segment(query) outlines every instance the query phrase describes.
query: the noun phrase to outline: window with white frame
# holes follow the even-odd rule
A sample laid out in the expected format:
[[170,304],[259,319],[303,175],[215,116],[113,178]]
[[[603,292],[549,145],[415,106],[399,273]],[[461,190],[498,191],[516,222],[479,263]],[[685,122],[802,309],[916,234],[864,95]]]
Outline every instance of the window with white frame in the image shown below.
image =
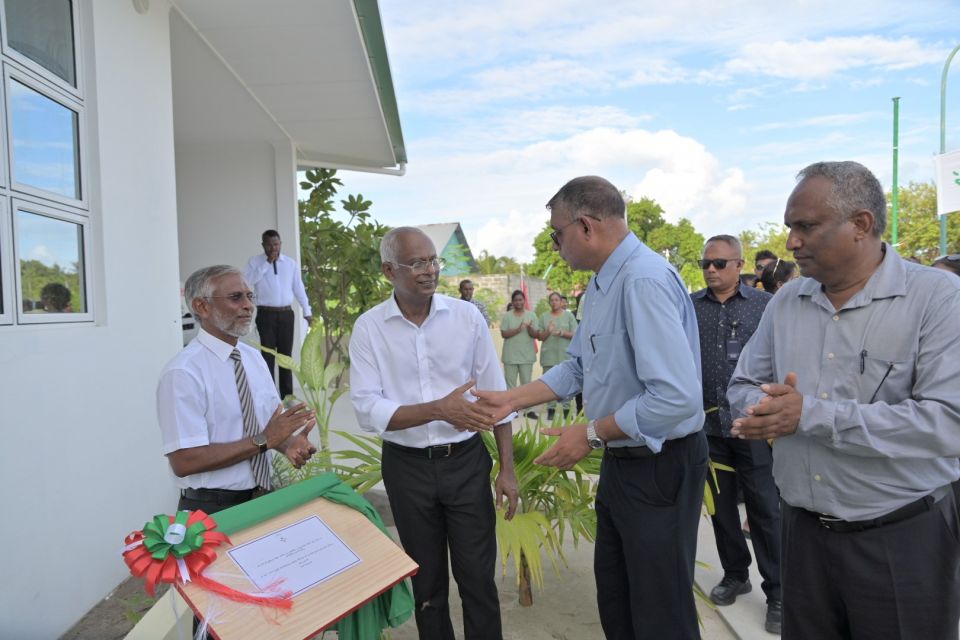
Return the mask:
[[92,321],[89,251],[91,214],[85,186],[85,102],[83,93],[76,0],[0,0],[0,63],[2,70],[0,133],[0,326]]

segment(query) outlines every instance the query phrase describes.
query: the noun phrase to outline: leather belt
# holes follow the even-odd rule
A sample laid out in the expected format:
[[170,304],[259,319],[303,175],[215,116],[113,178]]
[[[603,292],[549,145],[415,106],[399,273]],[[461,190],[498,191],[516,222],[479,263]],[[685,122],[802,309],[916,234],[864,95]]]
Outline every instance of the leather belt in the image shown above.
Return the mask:
[[404,446],[385,440],[383,441],[384,445],[401,452],[431,459],[437,459],[448,458],[465,449],[479,442],[481,438],[477,436],[473,436],[463,441],[420,448]]
[[211,503],[223,506],[229,506],[243,503],[267,493],[259,488],[253,489],[239,490],[196,488],[185,488],[180,491],[181,497],[192,500]]
[[257,308],[258,310],[275,311],[287,311],[292,310],[292,306],[289,305],[285,306],[274,306],[258,305]]
[[[604,451],[611,456],[620,459],[636,459],[653,457],[657,454],[646,446],[624,446],[622,447],[606,447]],[[700,431],[697,431],[681,438],[665,440],[662,446],[661,452],[667,448],[697,435]]]
[[816,518],[822,527],[834,532],[844,533],[864,531],[907,520],[930,510],[933,505],[938,502],[949,493],[952,488],[948,485],[939,489],[928,495],[882,516],[870,520],[854,521],[847,521],[824,514],[808,511],[806,512]]

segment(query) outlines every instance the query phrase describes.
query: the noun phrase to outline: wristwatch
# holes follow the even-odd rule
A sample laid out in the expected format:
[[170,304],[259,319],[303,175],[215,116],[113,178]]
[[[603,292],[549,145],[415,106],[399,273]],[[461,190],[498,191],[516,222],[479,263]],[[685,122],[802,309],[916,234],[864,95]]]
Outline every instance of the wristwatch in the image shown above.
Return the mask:
[[599,449],[604,447],[605,445],[604,441],[598,436],[596,428],[596,420],[591,420],[588,424],[586,431],[586,436],[587,442],[591,449]]
[[263,432],[261,432],[252,436],[252,440],[255,445],[259,447],[259,453],[263,454],[268,451],[267,441],[266,437]]

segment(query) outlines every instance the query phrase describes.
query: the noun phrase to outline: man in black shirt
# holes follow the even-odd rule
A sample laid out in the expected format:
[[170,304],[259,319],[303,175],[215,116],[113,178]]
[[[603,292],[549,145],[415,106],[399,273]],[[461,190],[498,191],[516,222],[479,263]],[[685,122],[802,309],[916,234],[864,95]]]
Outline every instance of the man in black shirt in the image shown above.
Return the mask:
[[740,270],[743,264],[741,243],[734,236],[720,235],[707,240],[701,264],[708,288],[691,294],[699,325],[705,419],[704,430],[707,434],[711,460],[734,468],[736,473],[718,470],[716,485],[710,483],[716,509],[712,520],[719,554],[725,577],[710,593],[711,601],[721,606],[732,604],[738,595],[749,592],[752,588],[749,579],[750,552],[741,528],[737,503],[737,482],[742,487],[752,541],[768,604],[765,625],[768,632],[780,633],[782,611],[780,576],[780,542],[779,499],[772,475],[772,456],[770,446],[764,441],[736,439],[730,436],[732,421],[726,391],[741,351],[756,329],[766,305],[772,296],[768,293],[740,284]]

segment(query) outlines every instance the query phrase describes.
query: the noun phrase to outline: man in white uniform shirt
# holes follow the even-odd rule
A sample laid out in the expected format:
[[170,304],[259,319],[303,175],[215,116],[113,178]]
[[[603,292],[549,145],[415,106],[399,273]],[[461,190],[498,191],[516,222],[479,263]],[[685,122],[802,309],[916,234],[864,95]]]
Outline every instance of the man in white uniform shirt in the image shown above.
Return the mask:
[[[257,301],[257,311],[256,324],[261,344],[289,356],[292,352],[294,332],[294,313],[291,305],[295,297],[299,303],[305,319],[309,324],[312,320],[312,312],[306,294],[299,266],[294,260],[280,253],[281,239],[277,231],[271,229],[262,233],[262,245],[264,252],[249,259],[244,275],[246,280],[254,289]],[[293,393],[292,372],[281,367],[278,375],[280,395],[285,398]],[[265,352],[261,352],[272,378],[274,369],[274,355]]]
[[[495,580],[496,543],[494,506],[507,499],[506,519],[512,518],[517,504],[517,487],[514,473],[510,416],[498,426],[463,395],[472,387],[502,390],[506,387],[489,331],[480,311],[470,302],[435,294],[442,263],[430,239],[418,229],[402,226],[387,233],[381,244],[382,273],[395,285],[392,297],[363,314],[355,324],[350,345],[351,371],[351,399],[361,427],[383,437],[382,476],[403,548],[421,567],[412,580],[420,639],[453,640],[455,636],[449,614],[448,551],[463,605],[464,635],[466,639],[502,639],[499,602]],[[492,461],[477,431],[494,431],[501,467],[496,482],[496,503],[490,491]]]
[[[284,412],[269,372],[256,350],[237,339],[249,332],[255,313],[254,298],[240,271],[226,264],[200,269],[189,277],[185,285],[186,302],[201,325],[198,335],[163,368],[157,388],[157,409],[163,447],[181,492],[178,508],[213,513],[254,498],[258,490],[270,490],[269,473],[271,449],[284,453],[296,467],[302,466],[315,450],[307,436],[315,421],[314,414],[303,403]],[[257,476],[256,462],[266,463],[268,472],[265,480]]]

